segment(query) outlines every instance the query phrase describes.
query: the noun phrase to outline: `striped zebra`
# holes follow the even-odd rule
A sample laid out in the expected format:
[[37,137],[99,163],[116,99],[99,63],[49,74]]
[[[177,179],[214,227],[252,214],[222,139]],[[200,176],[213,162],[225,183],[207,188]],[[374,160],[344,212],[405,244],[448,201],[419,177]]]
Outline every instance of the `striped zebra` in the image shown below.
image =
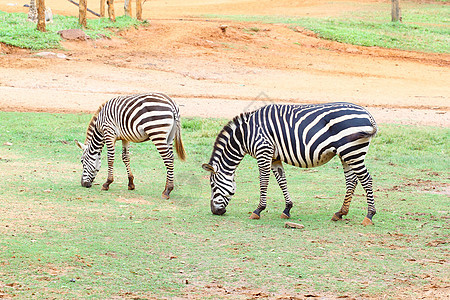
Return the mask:
[[210,181],[212,191],[211,202],[211,210],[213,214],[221,215],[225,213],[231,197],[235,193],[236,185],[234,180],[236,168],[247,153],[256,159],[259,169],[260,191],[260,199],[258,207],[251,215],[250,219],[260,219],[260,214],[266,207],[266,198],[270,172],[272,170],[285,198],[285,208],[281,216],[283,218],[290,218],[290,211],[293,205],[287,187],[285,174],[282,163],[305,168],[317,167],[328,162],[336,155],[340,157],[344,171],[346,183],[346,193],[343,204],[340,210],[334,214],[332,220],[338,220],[348,213],[350,204],[358,179],[367,193],[368,213],[364,219],[363,225],[372,224],[372,218],[376,213],[373,196],[372,185],[372,179],[364,164],[364,160],[371,138],[377,133],[377,126],[372,116],[362,107],[349,103],[329,103],[314,105],[267,105],[255,111],[237,116],[224,127],[217,137],[209,163],[202,166],[206,171],[211,172]]
[[113,167],[115,152],[115,142],[120,139],[123,145],[122,158],[127,170],[128,178],[128,189],[132,191],[135,187],[133,175],[130,168],[129,142],[139,143],[151,140],[155,145],[164,162],[167,173],[166,184],[162,196],[167,199],[174,186],[173,181],[173,163],[174,159],[172,147],[172,142],[175,141],[175,147],[181,161],[185,159],[185,152],[181,138],[181,129],[179,109],[175,102],[165,94],[159,93],[150,93],[116,97],[102,104],[92,118],[88,126],[85,143],[75,142],[84,151],[81,160],[83,167],[81,186],[90,188],[101,165],[101,156],[102,148],[106,143],[108,163],[108,177],[101,190],[108,190],[110,185],[113,181]]

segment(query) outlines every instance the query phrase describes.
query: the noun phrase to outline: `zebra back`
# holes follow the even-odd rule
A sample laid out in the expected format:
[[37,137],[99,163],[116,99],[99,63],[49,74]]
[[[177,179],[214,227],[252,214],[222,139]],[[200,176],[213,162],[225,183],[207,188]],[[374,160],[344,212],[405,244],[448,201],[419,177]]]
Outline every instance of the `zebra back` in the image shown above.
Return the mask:
[[249,113],[243,113],[233,118],[222,130],[217,137],[209,163],[211,166],[214,161],[227,169],[229,163],[224,161],[224,157],[231,155],[236,161],[245,154],[249,154],[256,158],[256,150],[261,148],[258,143],[270,143],[275,149],[275,159],[280,159],[289,164],[307,168],[319,165],[314,156],[314,152],[320,156],[326,151],[332,151],[340,144],[361,139],[373,137],[379,129],[370,113],[362,107],[350,103],[338,102],[334,103],[303,105],[288,105],[274,104],[268,105]]

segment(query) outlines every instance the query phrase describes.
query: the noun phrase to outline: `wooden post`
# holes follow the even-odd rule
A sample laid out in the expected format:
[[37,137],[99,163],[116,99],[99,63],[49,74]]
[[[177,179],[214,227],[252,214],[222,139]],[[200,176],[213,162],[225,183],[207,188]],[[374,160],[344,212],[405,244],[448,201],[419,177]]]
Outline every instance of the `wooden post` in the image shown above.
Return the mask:
[[109,19],[114,22],[115,22],[115,18],[114,5],[114,0],[107,0],[108,7],[108,11]]
[[401,21],[401,17],[400,10],[399,0],[391,0],[392,2],[391,16],[391,20],[392,22],[396,22]]
[[128,16],[132,17],[132,4],[131,6],[132,1],[130,0],[125,0],[124,3],[124,11],[126,16]]
[[100,17],[105,17],[105,1],[107,0],[100,0]]
[[142,21],[142,4],[141,0],[136,0],[136,16],[137,20]]
[[37,9],[38,17],[37,26],[37,30],[41,31],[42,32],[46,32],[45,15],[45,0],[37,0]]
[[87,0],[79,0],[79,24],[84,28],[86,28],[87,24],[86,18],[87,8]]

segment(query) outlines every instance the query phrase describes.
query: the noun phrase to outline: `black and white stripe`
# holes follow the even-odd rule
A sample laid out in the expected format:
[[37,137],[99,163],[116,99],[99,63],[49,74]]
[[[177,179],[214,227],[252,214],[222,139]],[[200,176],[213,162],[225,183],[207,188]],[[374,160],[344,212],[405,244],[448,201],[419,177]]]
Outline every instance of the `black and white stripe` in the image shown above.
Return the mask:
[[226,125],[217,137],[209,163],[202,165],[204,169],[211,172],[211,186],[212,190],[211,209],[214,214],[224,214],[231,197],[235,192],[234,174],[238,165],[245,155],[249,154],[257,159],[259,169],[260,187],[260,203],[250,218],[259,218],[261,213],[266,207],[266,196],[270,173],[271,169],[283,193],[287,205],[281,217],[289,218],[292,202],[287,187],[285,174],[282,162],[304,168],[316,167],[326,163],[336,155],[340,157],[344,170],[347,191],[342,208],[333,216],[333,220],[341,219],[348,211],[352,196],[358,180],[360,181],[367,194],[368,210],[367,218],[363,223],[370,224],[373,216],[376,212],[374,204],[372,185],[372,179],[365,166],[364,161],[371,139],[377,133],[377,126],[372,116],[362,107],[348,103],[329,103],[314,105],[267,105],[253,112],[239,115]]
[[83,155],[81,160],[83,165],[83,171],[81,183],[85,187],[90,187],[100,167],[101,154],[102,148],[106,143],[108,162],[108,180],[102,185],[102,190],[108,190],[110,185],[113,181],[113,167],[115,152],[115,141],[122,140],[123,146],[122,159],[126,166],[129,180],[128,189],[134,189],[133,175],[130,168],[129,147],[130,142],[140,143],[150,140],[154,143],[164,162],[167,171],[166,184],[162,197],[169,198],[170,193],[173,189],[173,158],[172,142],[175,141],[175,147],[180,159],[185,160],[185,152],[181,138],[181,130],[179,109],[175,102],[165,94],[159,93],[150,93],[127,96],[119,96],[108,101],[99,108],[92,118],[87,130],[86,139],[84,144],[77,142],[78,146],[83,149]]

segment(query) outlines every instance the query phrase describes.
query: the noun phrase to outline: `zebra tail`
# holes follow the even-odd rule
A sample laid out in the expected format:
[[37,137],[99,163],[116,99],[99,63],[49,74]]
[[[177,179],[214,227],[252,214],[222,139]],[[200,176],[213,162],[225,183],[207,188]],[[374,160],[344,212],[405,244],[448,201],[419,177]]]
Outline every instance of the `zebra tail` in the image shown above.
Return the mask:
[[176,151],[180,160],[185,161],[186,157],[186,154],[181,137],[181,124],[179,119],[177,119],[176,122],[177,122],[176,126],[175,139],[174,137],[175,147]]
[[376,123],[374,122],[372,122],[373,129],[369,132],[366,132],[366,137],[374,137],[377,133],[378,131],[378,127]]
[[368,131],[362,131],[356,132],[347,136],[347,141],[355,141],[360,139],[364,139],[371,138],[375,136],[378,130],[376,124],[371,124],[373,125],[372,130]]
[[378,130],[377,126],[374,126],[372,130],[370,131],[364,131],[353,134],[352,137],[353,140],[364,138],[371,138],[375,136]]

